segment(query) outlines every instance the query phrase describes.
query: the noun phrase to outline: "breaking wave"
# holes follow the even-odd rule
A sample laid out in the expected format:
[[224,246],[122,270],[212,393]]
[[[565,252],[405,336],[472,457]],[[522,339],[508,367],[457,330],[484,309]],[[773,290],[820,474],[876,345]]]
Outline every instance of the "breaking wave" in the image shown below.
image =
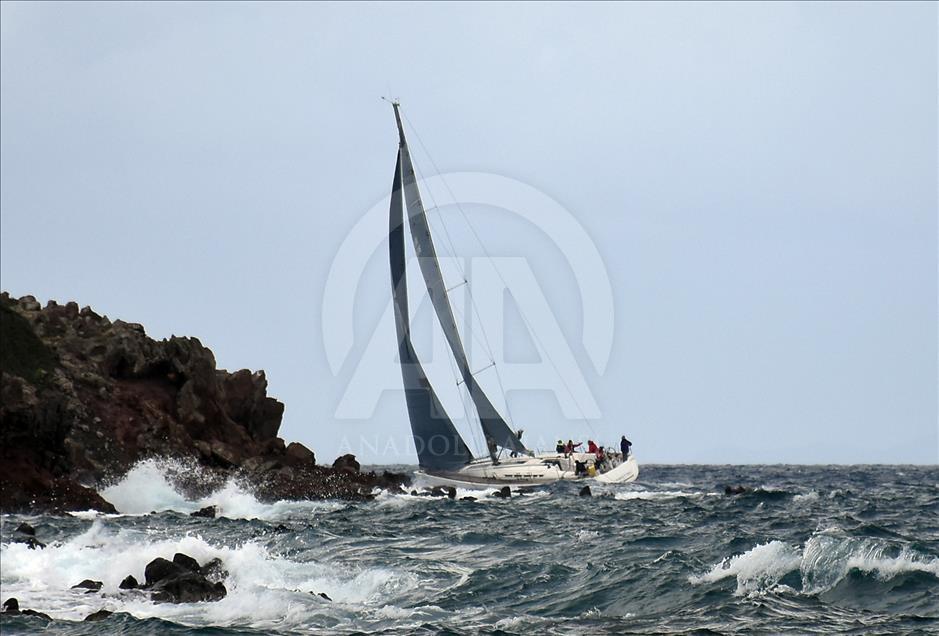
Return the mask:
[[[29,550],[25,544],[11,543],[0,546],[0,557],[3,563],[4,597],[15,596],[23,606],[40,607],[54,619],[79,620],[99,609],[129,613],[138,618],[160,617],[184,624],[249,625],[260,628],[305,623],[309,612],[322,612],[325,600],[316,595],[323,591],[333,600],[329,610],[335,612],[336,605],[386,605],[417,584],[418,578],[409,572],[382,567],[338,566],[329,562],[298,561],[273,553],[262,542],[248,541],[236,546],[207,541],[197,534],[171,540],[156,540],[146,531],[113,528],[101,519],[94,521],[88,530],[66,541],[51,544],[42,550]],[[120,581],[129,574],[143,582],[145,565],[157,557],[171,558],[176,551],[188,554],[201,563],[218,557],[229,574],[225,580],[228,595],[219,602],[175,605],[152,603],[143,592],[118,590]],[[100,580],[103,586],[100,594],[89,595],[69,588],[84,579]]]
[[939,578],[939,559],[920,554],[906,546],[898,547],[881,540],[853,538],[821,533],[811,537],[802,549],[777,540],[758,545],[741,554],[726,558],[703,574],[690,576],[688,580],[694,585],[716,582],[731,577],[736,577],[738,595],[771,589],[792,573],[798,573],[801,584],[800,591],[806,594],[819,594],[830,590],[854,573],[869,574],[882,582],[907,573],[923,573]]
[[173,511],[183,513],[190,513],[207,506],[216,506],[218,515],[232,519],[248,519],[279,520],[304,512],[327,512],[343,508],[345,504],[335,501],[279,501],[271,503],[261,503],[238,480],[231,478],[208,496],[190,498],[184,495],[176,480],[182,473],[191,478],[193,467],[174,459],[148,459],[138,463],[117,482],[101,490],[100,494],[123,515],[144,515],[153,512]]

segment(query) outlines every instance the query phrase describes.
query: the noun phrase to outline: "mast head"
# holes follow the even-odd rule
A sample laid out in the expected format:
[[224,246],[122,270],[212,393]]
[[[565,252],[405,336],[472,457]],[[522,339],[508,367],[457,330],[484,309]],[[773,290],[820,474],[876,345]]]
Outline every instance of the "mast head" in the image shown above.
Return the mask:
[[402,122],[399,110],[400,106],[400,101],[396,98],[387,98],[382,95],[381,99],[391,104],[394,110],[395,118],[399,133],[399,146],[407,146]]

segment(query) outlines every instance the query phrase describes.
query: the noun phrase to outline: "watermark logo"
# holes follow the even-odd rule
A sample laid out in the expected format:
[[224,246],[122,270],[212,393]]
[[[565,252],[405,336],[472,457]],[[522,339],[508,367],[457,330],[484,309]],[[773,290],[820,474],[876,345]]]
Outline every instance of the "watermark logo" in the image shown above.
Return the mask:
[[[597,375],[604,374],[613,344],[614,306],[609,274],[593,241],[571,213],[552,198],[530,185],[503,176],[476,172],[461,172],[435,176],[418,182],[425,199],[436,193],[458,204],[427,212],[434,231],[434,214],[447,214],[458,219],[465,210],[484,206],[522,219],[555,246],[561,258],[549,268],[535,269],[524,255],[473,256],[445,255],[441,247],[449,237],[434,236],[444,276],[453,287],[449,295],[472,367],[481,385],[501,388],[487,392],[497,408],[506,413],[505,396],[524,391],[550,392],[566,418],[598,419],[602,414],[578,358],[587,360]],[[347,235],[335,257],[324,290],[322,321],[323,343],[332,374],[350,378],[334,410],[336,420],[371,419],[384,392],[402,390],[394,323],[387,249],[389,194],[366,212]],[[465,405],[458,391],[443,391],[439,385],[454,377],[453,361],[441,329],[431,329],[420,358],[447,411],[456,417]],[[412,315],[433,315],[416,258],[408,259],[408,283]],[[382,310],[364,318],[356,315],[357,301],[365,280],[373,293],[381,288]],[[516,339],[528,337],[538,354],[520,361],[507,354]],[[553,288],[561,279],[572,280],[577,293],[558,300]],[[522,317],[513,330],[505,328],[512,314]],[[579,312],[572,312],[571,303],[579,304]],[[422,340],[416,326],[414,340]],[[498,382],[487,379],[491,372]]]

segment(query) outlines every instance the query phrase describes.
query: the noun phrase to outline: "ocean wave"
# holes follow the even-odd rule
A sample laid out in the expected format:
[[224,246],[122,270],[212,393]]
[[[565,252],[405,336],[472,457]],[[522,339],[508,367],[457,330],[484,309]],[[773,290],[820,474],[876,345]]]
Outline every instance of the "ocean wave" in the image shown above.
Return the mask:
[[[231,478],[215,491],[204,497],[189,498],[179,490],[175,482],[175,477],[183,472],[191,473],[193,467],[172,459],[148,459],[138,463],[117,482],[103,489],[100,494],[123,515],[144,515],[153,512],[173,511],[183,513],[190,513],[208,506],[215,506],[218,515],[232,519],[258,519],[270,521],[282,520],[291,516],[306,515],[315,512],[328,512],[344,508],[347,504],[336,501],[291,501],[283,500],[270,503],[261,503],[236,478]],[[81,518],[93,517],[88,511],[72,515]]]
[[[99,609],[128,613],[141,619],[157,617],[188,625],[251,625],[255,627],[307,623],[309,611],[317,611],[325,602],[315,594],[325,592],[332,600],[331,608],[341,604],[386,606],[400,595],[418,584],[418,578],[410,572],[380,567],[365,568],[312,561],[299,562],[271,552],[262,544],[250,541],[232,546],[212,544],[197,535],[170,540],[155,540],[145,531],[123,529],[115,531],[101,520],[95,520],[89,529],[67,541],[50,544],[43,550],[31,550],[21,543],[4,544],[0,549],[3,566],[4,597],[16,596],[23,606],[40,607],[54,619],[79,620]],[[177,552],[188,554],[201,563],[219,557],[229,574],[224,582],[229,594],[219,602],[175,605],[152,603],[144,593],[119,590],[120,581],[129,574],[143,582],[145,565],[157,557],[169,558]],[[101,594],[87,595],[69,588],[84,579],[100,580],[103,584]]]
[[775,588],[788,574],[798,572],[801,580],[801,593],[815,595],[831,590],[855,572],[868,574],[883,582],[907,573],[923,573],[939,578],[939,559],[918,553],[906,546],[897,546],[882,540],[853,538],[823,532],[813,535],[802,548],[774,540],[754,547],[744,553],[723,559],[706,573],[688,577],[689,582],[695,585],[715,582],[731,577],[736,577],[738,595]]
[[793,497],[793,501],[803,503],[814,502],[819,500],[819,493],[813,490],[807,493],[797,494]]
[[776,583],[788,573],[799,568],[801,561],[801,555],[798,549],[780,541],[771,541],[757,546],[742,554],[724,559],[702,575],[689,577],[689,581],[694,585],[719,581],[731,577],[736,577],[738,595],[764,588]]
[[654,491],[644,490],[631,490],[623,492],[618,492],[614,494],[614,498],[618,500],[662,500],[680,498],[693,498],[709,496],[713,496],[717,493],[689,492],[691,491],[673,490]]

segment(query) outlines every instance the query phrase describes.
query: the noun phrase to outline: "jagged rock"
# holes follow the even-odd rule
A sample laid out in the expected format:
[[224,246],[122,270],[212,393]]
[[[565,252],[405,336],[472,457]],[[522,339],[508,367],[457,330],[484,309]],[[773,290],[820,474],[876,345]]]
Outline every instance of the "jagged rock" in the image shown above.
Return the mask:
[[113,614],[113,612],[103,609],[101,609],[85,617],[84,622],[89,622],[100,621],[105,620]]
[[324,599],[328,601],[332,601],[332,600],[326,593],[322,592],[321,592],[317,595]]
[[178,564],[161,557],[158,557],[149,563],[145,569],[145,586],[150,587],[165,579],[187,573],[190,571]]
[[368,500],[374,487],[398,490],[409,481],[405,475],[362,473],[353,455],[340,457],[333,468],[316,466],[314,453],[298,444],[288,448],[278,434],[284,405],[267,395],[267,379],[263,372],[238,371],[231,373],[217,368],[213,353],[196,338],[173,337],[158,342],[149,337],[141,324],[110,319],[78,304],[50,302],[44,310],[31,296],[16,300],[0,293],[0,328],[3,344],[0,360],[0,512],[60,512],[92,509],[113,514],[117,510],[89,486],[117,479],[141,459],[161,456],[195,460],[216,484],[244,475],[260,500],[334,498]]
[[223,468],[231,468],[239,465],[241,460],[238,451],[231,446],[221,441],[217,441],[211,444],[211,456],[215,464]]
[[504,486],[498,490],[492,493],[492,496],[499,498],[511,498],[511,490],[509,486]]
[[285,455],[288,460],[299,465],[306,464],[315,464],[315,457],[314,453],[303,445],[297,442],[292,442],[286,446]]
[[580,489],[579,494],[580,497],[590,497],[592,496],[592,492],[589,486],[585,486]]
[[[162,558],[153,559],[145,568],[146,588],[152,591],[151,599],[156,602],[185,603],[207,601],[217,601],[226,596],[227,591],[223,583],[210,581],[203,572],[196,560],[181,553],[176,553],[172,562]],[[220,563],[216,566],[212,561],[205,565],[220,568]]]
[[39,311],[41,308],[40,304],[37,301],[32,295],[26,295],[19,299],[19,307],[25,311]]
[[11,541],[14,543],[26,544],[29,549],[44,549],[46,546],[46,544],[39,541],[33,536],[14,536]]
[[189,556],[182,553],[175,553],[173,559],[173,563],[181,566],[193,572],[200,572],[200,566],[197,560]]
[[36,532],[35,528],[26,522],[22,522],[15,530],[15,532],[18,533],[31,536],[35,536]]
[[360,465],[353,454],[345,454],[336,459],[332,465],[334,469],[350,472],[358,473],[360,470]]
[[219,582],[227,578],[228,572],[224,568],[223,562],[218,557],[212,559],[202,566],[199,571],[204,577],[213,582]]
[[133,575],[129,575],[123,579],[119,585],[119,589],[135,589],[139,587],[139,583]]
[[724,495],[735,495],[744,494],[748,492],[747,488],[743,486],[734,486],[734,487],[727,485],[724,489]]
[[153,586],[153,592],[151,599],[155,602],[186,603],[221,600],[228,594],[224,584],[219,582],[213,583],[200,574],[186,571],[185,573],[162,580]]
[[190,513],[191,518],[192,517],[215,518],[217,514],[217,506],[211,505],[200,509],[194,512]]
[[38,617],[47,621],[52,621],[51,617],[44,613],[29,609],[20,610],[17,598],[12,597],[3,602],[3,614],[14,615],[25,615]]
[[85,589],[91,591],[99,591],[104,584],[100,581],[95,581],[88,579],[86,579],[71,587],[71,589]]
[[455,499],[457,494],[456,488],[452,487],[448,487],[450,488],[447,488],[447,496],[451,499]]

